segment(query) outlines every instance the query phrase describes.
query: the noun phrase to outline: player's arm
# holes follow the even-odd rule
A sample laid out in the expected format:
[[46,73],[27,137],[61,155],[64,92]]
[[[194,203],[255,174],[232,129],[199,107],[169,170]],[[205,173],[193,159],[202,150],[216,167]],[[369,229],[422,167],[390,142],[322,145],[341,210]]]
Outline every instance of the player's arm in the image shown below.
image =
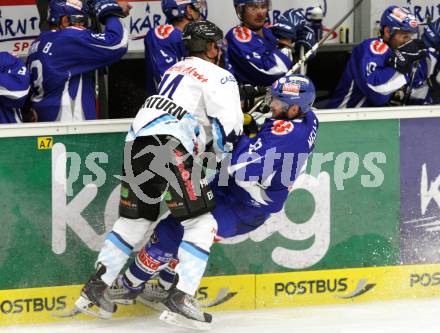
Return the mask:
[[207,115],[210,121],[213,139],[212,146],[218,160],[224,159],[224,154],[230,152],[241,134],[243,130],[243,114],[241,108],[238,86],[233,76],[225,71],[223,77],[218,76],[218,82],[210,82],[206,89],[204,96],[205,103],[207,110]]
[[[420,40],[412,40],[393,51],[389,49],[382,54],[373,55],[372,46],[362,62],[364,64],[363,69],[363,76],[367,76],[367,88],[364,92],[371,103],[379,106],[387,103],[390,99],[393,93],[400,89],[409,82],[410,77],[413,65],[426,56],[426,51],[423,44]],[[380,64],[370,73],[372,63]]]
[[[371,104],[378,106],[383,106],[389,101],[393,93],[403,87],[407,82],[406,76],[387,64],[387,60],[391,56],[391,51],[384,43],[380,45],[375,45],[380,41],[372,41],[359,62],[355,64],[357,74],[356,81],[363,94],[369,100]],[[381,54],[375,54],[369,49],[373,47],[376,52]]]
[[22,107],[29,92],[30,80],[29,72],[23,62],[6,52],[0,52],[0,59],[2,59],[3,66],[4,70],[0,72],[0,94],[1,104],[10,107]]
[[68,71],[73,75],[89,72],[94,70],[111,64],[117,61],[127,52],[128,46],[128,31],[124,27],[120,19],[123,14],[122,9],[118,10],[113,6],[113,11],[105,12],[104,9],[99,10],[100,6],[107,8],[106,5],[114,4],[115,2],[111,0],[99,0],[94,2],[94,10],[99,21],[105,24],[105,29],[103,33],[93,33],[88,30],[70,37],[65,41],[65,45],[61,46],[57,45],[58,52],[54,53],[54,63],[57,68],[64,71]]

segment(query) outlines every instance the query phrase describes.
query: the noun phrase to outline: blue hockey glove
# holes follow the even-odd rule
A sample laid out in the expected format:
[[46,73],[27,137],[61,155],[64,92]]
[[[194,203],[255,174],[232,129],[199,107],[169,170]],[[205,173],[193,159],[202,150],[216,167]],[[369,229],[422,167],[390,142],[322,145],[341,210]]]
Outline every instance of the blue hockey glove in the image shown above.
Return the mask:
[[316,42],[316,38],[314,30],[309,26],[308,25],[304,25],[302,29],[298,32],[298,34],[297,38],[295,42],[295,54],[299,54],[300,47],[303,46],[304,48],[304,53],[307,53],[313,46]]
[[91,0],[90,6],[91,5],[93,12],[93,13],[102,24],[105,24],[105,19],[109,16],[113,16],[124,17],[122,8],[119,5],[115,0]]

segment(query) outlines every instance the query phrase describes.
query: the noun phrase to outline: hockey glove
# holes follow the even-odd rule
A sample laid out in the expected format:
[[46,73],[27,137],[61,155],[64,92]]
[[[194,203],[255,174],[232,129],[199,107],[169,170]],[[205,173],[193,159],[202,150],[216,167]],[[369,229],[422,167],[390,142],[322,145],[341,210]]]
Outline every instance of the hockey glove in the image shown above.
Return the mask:
[[266,93],[266,87],[262,86],[255,86],[248,84],[244,84],[239,86],[240,99],[241,99],[243,106],[243,112],[247,112],[251,110],[254,106],[255,104],[255,100],[257,97],[264,96]]
[[304,53],[307,53],[313,46],[316,42],[316,38],[315,33],[313,29],[307,25],[306,24],[298,34],[298,38],[297,39],[294,46],[296,55],[297,54],[299,54],[300,48],[302,45],[304,48]]
[[423,41],[417,39],[409,41],[401,46],[392,54],[388,60],[388,65],[394,68],[402,74],[406,74],[410,72],[412,67],[413,63],[421,59],[427,55],[427,51],[423,42]]
[[244,84],[239,86],[240,98],[241,100],[253,98],[265,95],[266,93],[266,87],[262,86],[255,86],[248,84]]
[[101,24],[105,24],[105,21],[108,16],[112,16],[125,17],[125,16],[122,9],[119,5],[115,0],[91,0],[90,3],[94,16],[96,16],[98,20],[99,20]]

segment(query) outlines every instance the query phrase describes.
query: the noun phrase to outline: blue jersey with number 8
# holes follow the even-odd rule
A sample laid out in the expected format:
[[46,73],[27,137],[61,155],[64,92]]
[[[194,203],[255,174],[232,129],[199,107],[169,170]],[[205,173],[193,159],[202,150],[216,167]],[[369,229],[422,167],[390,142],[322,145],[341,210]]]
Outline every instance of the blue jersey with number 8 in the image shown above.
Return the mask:
[[32,93],[32,106],[37,112],[39,121],[68,121],[96,119],[96,110],[94,76],[94,70],[108,65],[120,59],[127,52],[128,38],[128,33],[123,27],[119,18],[108,16],[104,33],[100,34],[93,34],[90,30],[71,27],[60,30],[43,32],[31,46],[29,53],[28,64],[31,73]]

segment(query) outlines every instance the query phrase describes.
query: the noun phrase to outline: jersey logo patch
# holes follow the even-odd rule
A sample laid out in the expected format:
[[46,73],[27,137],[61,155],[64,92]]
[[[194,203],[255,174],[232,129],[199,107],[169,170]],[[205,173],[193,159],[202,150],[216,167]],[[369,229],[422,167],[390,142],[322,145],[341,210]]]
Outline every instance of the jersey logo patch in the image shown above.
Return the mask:
[[271,129],[272,134],[277,135],[286,135],[292,132],[294,128],[294,124],[292,122],[283,120],[275,120]]
[[169,37],[174,29],[176,29],[171,25],[160,25],[155,29],[155,33],[158,38],[161,39],[165,39]]
[[388,50],[388,45],[383,42],[379,40],[373,40],[370,45],[370,49],[373,54],[381,55],[385,54]]
[[252,37],[252,32],[249,28],[241,26],[237,26],[239,27],[234,28],[233,33],[236,39],[241,42],[243,43],[247,43],[251,41]]

